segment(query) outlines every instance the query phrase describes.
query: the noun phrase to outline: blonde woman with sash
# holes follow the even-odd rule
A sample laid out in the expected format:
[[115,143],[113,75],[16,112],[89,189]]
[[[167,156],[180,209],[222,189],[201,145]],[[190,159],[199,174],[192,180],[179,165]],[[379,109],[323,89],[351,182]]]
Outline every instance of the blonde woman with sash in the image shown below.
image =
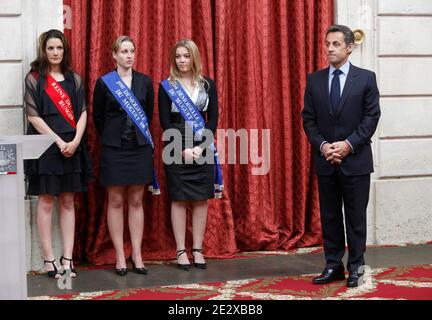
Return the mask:
[[[37,222],[44,258],[45,269],[49,277],[56,278],[69,270],[68,274],[72,277],[76,277],[77,273],[74,268],[72,257],[74,244],[75,222],[74,196],[76,192],[83,192],[87,190],[87,181],[91,174],[91,167],[84,135],[87,121],[87,111],[84,88],[80,77],[71,71],[71,59],[69,47],[63,33],[58,30],[50,30],[40,35],[37,59],[31,63],[31,70],[25,78],[25,110],[28,120],[27,134],[54,134],[56,138],[55,142],[39,159],[26,161],[25,168],[28,181],[28,195],[38,195],[37,214]],[[54,201],[57,196],[60,212],[60,223],[63,247],[63,255],[60,259],[60,269],[53,255],[51,224]]]
[[108,207],[107,211],[109,232],[116,252],[116,275],[125,276],[128,272],[123,242],[124,232],[123,205],[126,200],[128,204],[128,219],[132,248],[132,264],[134,272],[143,275],[147,274],[147,269],[143,263],[141,250],[144,228],[144,216],[143,201],[145,186],[148,185],[153,194],[158,194],[158,187],[153,166],[153,153],[154,145],[149,129],[153,112],[154,94],[152,80],[146,75],[132,69],[135,58],[135,43],[129,36],[121,36],[113,43],[112,54],[117,69],[99,78],[96,83],[93,98],[93,121],[102,141],[100,183],[107,187],[108,199]]
[[[167,181],[168,192],[171,201],[171,220],[177,248],[176,254],[178,267],[183,270],[189,270],[191,266],[188,256],[188,251],[185,246],[186,220],[186,213],[189,205],[192,210],[192,229],[193,243],[190,252],[195,268],[206,269],[207,265],[204,258],[202,246],[206,226],[208,207],[208,199],[221,197],[223,185],[220,168],[212,139],[217,127],[218,117],[218,107],[216,87],[214,81],[202,75],[202,68],[198,48],[192,40],[186,39],[176,43],[172,49],[170,60],[170,77],[160,83],[158,100],[160,120],[162,128],[167,135],[169,129],[174,129],[180,133],[180,139],[169,141],[166,146],[177,143],[177,149],[172,156],[179,159],[171,164],[164,149],[163,159]],[[210,148],[203,147],[205,143],[211,144]],[[191,133],[199,133],[192,138]],[[188,123],[193,123],[191,127]],[[202,139],[197,137],[202,135]]]

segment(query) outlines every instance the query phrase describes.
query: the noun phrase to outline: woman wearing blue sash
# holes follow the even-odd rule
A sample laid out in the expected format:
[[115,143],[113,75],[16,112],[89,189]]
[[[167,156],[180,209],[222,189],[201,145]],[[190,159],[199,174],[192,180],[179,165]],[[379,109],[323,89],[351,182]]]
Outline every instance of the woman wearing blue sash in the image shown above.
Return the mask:
[[185,245],[186,223],[186,214],[189,204],[192,210],[192,225],[193,245],[191,249],[191,255],[194,260],[195,267],[205,269],[206,265],[203,254],[202,247],[207,218],[208,205],[207,200],[215,197],[214,178],[214,166],[213,161],[203,163],[198,161],[201,157],[205,157],[214,151],[207,148],[202,149],[199,145],[205,142],[205,138],[201,141],[187,134],[189,127],[182,112],[175,103],[176,99],[170,92],[174,93],[174,87],[184,99],[185,103],[189,105],[192,114],[196,113],[194,122],[203,121],[201,129],[206,129],[215,134],[218,118],[218,108],[216,88],[213,80],[202,76],[202,69],[199,51],[196,45],[193,41],[187,39],[177,42],[171,51],[170,64],[170,77],[160,84],[158,98],[159,112],[161,125],[166,134],[168,129],[174,129],[181,133],[180,142],[174,138],[167,142],[165,148],[170,144],[180,143],[179,151],[181,155],[172,154],[168,155],[181,160],[172,163],[164,154],[163,158],[169,196],[171,201],[171,220],[177,248],[177,259],[178,267],[183,270],[189,270],[191,265],[189,261]]
[[[46,150],[39,159],[25,161],[25,171],[28,182],[27,195],[38,195],[37,214],[37,222],[41,245],[43,251],[45,268],[49,277],[57,278],[68,269],[70,277],[76,277],[77,273],[74,268],[72,258],[75,230],[75,216],[74,197],[76,192],[87,192],[87,183],[91,175],[91,163],[88,155],[85,131],[87,120],[87,110],[84,87],[81,78],[71,70],[71,54],[68,43],[61,31],[53,29],[40,34],[37,59],[31,63],[31,70],[25,78],[25,93],[24,102],[25,110],[28,120],[27,134],[52,134],[56,136],[55,144]],[[63,249],[63,255],[60,259],[61,271],[54,257],[52,245],[52,215],[56,196],[58,200]]]
[[[107,187],[108,199],[107,215],[109,232],[116,252],[116,273],[121,276],[126,275],[128,271],[125,256],[123,238],[124,229],[123,208],[124,201],[127,200],[128,208],[128,219],[132,248],[132,264],[134,273],[147,274],[147,268],[143,265],[141,250],[144,226],[144,219],[143,198],[146,185],[151,183],[153,178],[153,154],[152,147],[141,128],[137,126],[131,116],[140,113],[149,135],[148,128],[153,114],[154,94],[152,80],[147,76],[132,69],[135,58],[135,45],[132,39],[126,36],[121,36],[114,43],[112,47],[112,54],[117,66],[116,70],[99,78],[96,83],[93,98],[93,121],[102,141],[100,172],[100,183]],[[128,107],[132,106],[136,108],[131,115]],[[131,98],[126,102],[125,97]]]

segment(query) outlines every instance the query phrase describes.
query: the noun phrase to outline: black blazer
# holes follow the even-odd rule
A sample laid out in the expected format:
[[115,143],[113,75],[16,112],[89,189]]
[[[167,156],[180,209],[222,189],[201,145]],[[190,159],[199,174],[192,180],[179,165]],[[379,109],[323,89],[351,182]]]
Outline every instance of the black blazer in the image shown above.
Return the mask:
[[[204,77],[208,83],[209,87],[205,86],[205,90],[207,91],[209,100],[208,106],[206,112],[207,116],[202,114],[205,121],[205,128],[211,130],[215,134],[217,128],[218,120],[218,102],[217,91],[216,86],[214,80],[207,77]],[[161,126],[164,131],[168,129],[173,128],[171,121],[171,106],[172,102],[170,96],[166,92],[161,83],[159,84],[158,99],[159,114]]]
[[[126,120],[127,114],[112,94],[101,78],[96,81],[95,89],[93,95],[93,118],[94,124],[101,138],[103,145],[117,147],[121,147],[121,137]],[[146,114],[150,126],[153,113],[154,103],[154,92],[152,80],[146,75],[133,70],[131,90],[138,99]],[[135,127],[136,136],[138,145],[145,145],[147,142],[139,129]]]
[[348,176],[370,174],[373,170],[373,162],[371,146],[371,139],[376,129],[380,115],[379,96],[375,73],[350,65],[350,67],[337,112],[333,115],[329,95],[329,67],[308,75],[304,98],[304,108],[302,113],[304,130],[311,144],[316,173],[320,175],[331,175],[337,166],[331,164],[321,155],[320,148],[323,141],[334,142],[348,140],[355,151],[346,156],[339,165],[343,173]]

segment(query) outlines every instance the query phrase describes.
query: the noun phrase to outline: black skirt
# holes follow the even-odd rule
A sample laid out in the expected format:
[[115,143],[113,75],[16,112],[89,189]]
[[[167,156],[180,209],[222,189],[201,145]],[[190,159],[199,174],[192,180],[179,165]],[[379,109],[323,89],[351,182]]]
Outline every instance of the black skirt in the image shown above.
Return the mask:
[[[201,200],[205,200],[214,198],[214,164],[210,163],[199,164],[194,161],[192,164],[186,164],[182,156],[178,156],[181,163],[164,164],[169,198],[174,201]],[[198,146],[203,142],[191,140],[185,136],[185,123],[183,118],[176,113],[171,113],[171,120],[174,128],[180,131],[182,135],[182,140],[177,142],[173,140],[166,142],[165,146],[172,143],[175,145],[177,150],[184,150],[187,145]],[[209,151],[213,156],[213,153],[208,149],[203,151],[204,158]],[[174,151],[171,151],[170,157],[174,157]],[[181,146],[176,144],[181,142]]]
[[46,195],[57,196],[63,193],[70,192],[83,192],[87,191],[87,187],[82,178],[81,174],[73,173],[57,175],[43,175],[33,176],[29,177],[29,183],[27,193],[29,195]]
[[[57,196],[62,193],[69,192],[83,192],[87,191],[87,185],[92,176],[90,159],[87,150],[86,140],[84,137],[81,143],[72,157],[68,158],[64,157],[59,150],[58,146],[54,144],[44,152],[39,159],[29,160],[24,161],[25,171],[28,184],[27,195],[47,195]],[[64,141],[70,141],[74,138],[74,133],[68,133],[64,134],[59,134]]]
[[165,165],[165,168],[167,183],[169,198],[175,201],[198,200],[205,200],[214,198],[214,164],[205,164],[201,165],[195,164],[173,164],[171,165]]
[[136,140],[134,140],[129,142],[123,143],[121,148],[106,146],[102,146],[101,156],[100,183],[105,186],[118,185],[124,186],[127,185],[138,185],[151,184],[153,177],[153,156],[151,146],[147,144],[142,146],[137,145]]

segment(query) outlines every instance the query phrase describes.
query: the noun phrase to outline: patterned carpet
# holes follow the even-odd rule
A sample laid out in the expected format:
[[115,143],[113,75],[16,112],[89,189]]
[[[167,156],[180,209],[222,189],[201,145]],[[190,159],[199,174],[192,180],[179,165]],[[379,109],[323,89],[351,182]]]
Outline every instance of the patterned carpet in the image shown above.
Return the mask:
[[358,300],[371,299],[375,300],[388,299],[393,300],[397,299],[408,300],[432,300],[432,265],[419,265],[413,266],[396,267],[375,269],[366,269],[363,281],[363,285],[357,288],[347,288],[344,280],[325,285],[313,285],[311,281],[315,275],[307,275],[239,280],[235,281],[217,282],[182,285],[176,285],[138,289],[131,289],[48,296],[33,297],[32,300],[348,300]]

